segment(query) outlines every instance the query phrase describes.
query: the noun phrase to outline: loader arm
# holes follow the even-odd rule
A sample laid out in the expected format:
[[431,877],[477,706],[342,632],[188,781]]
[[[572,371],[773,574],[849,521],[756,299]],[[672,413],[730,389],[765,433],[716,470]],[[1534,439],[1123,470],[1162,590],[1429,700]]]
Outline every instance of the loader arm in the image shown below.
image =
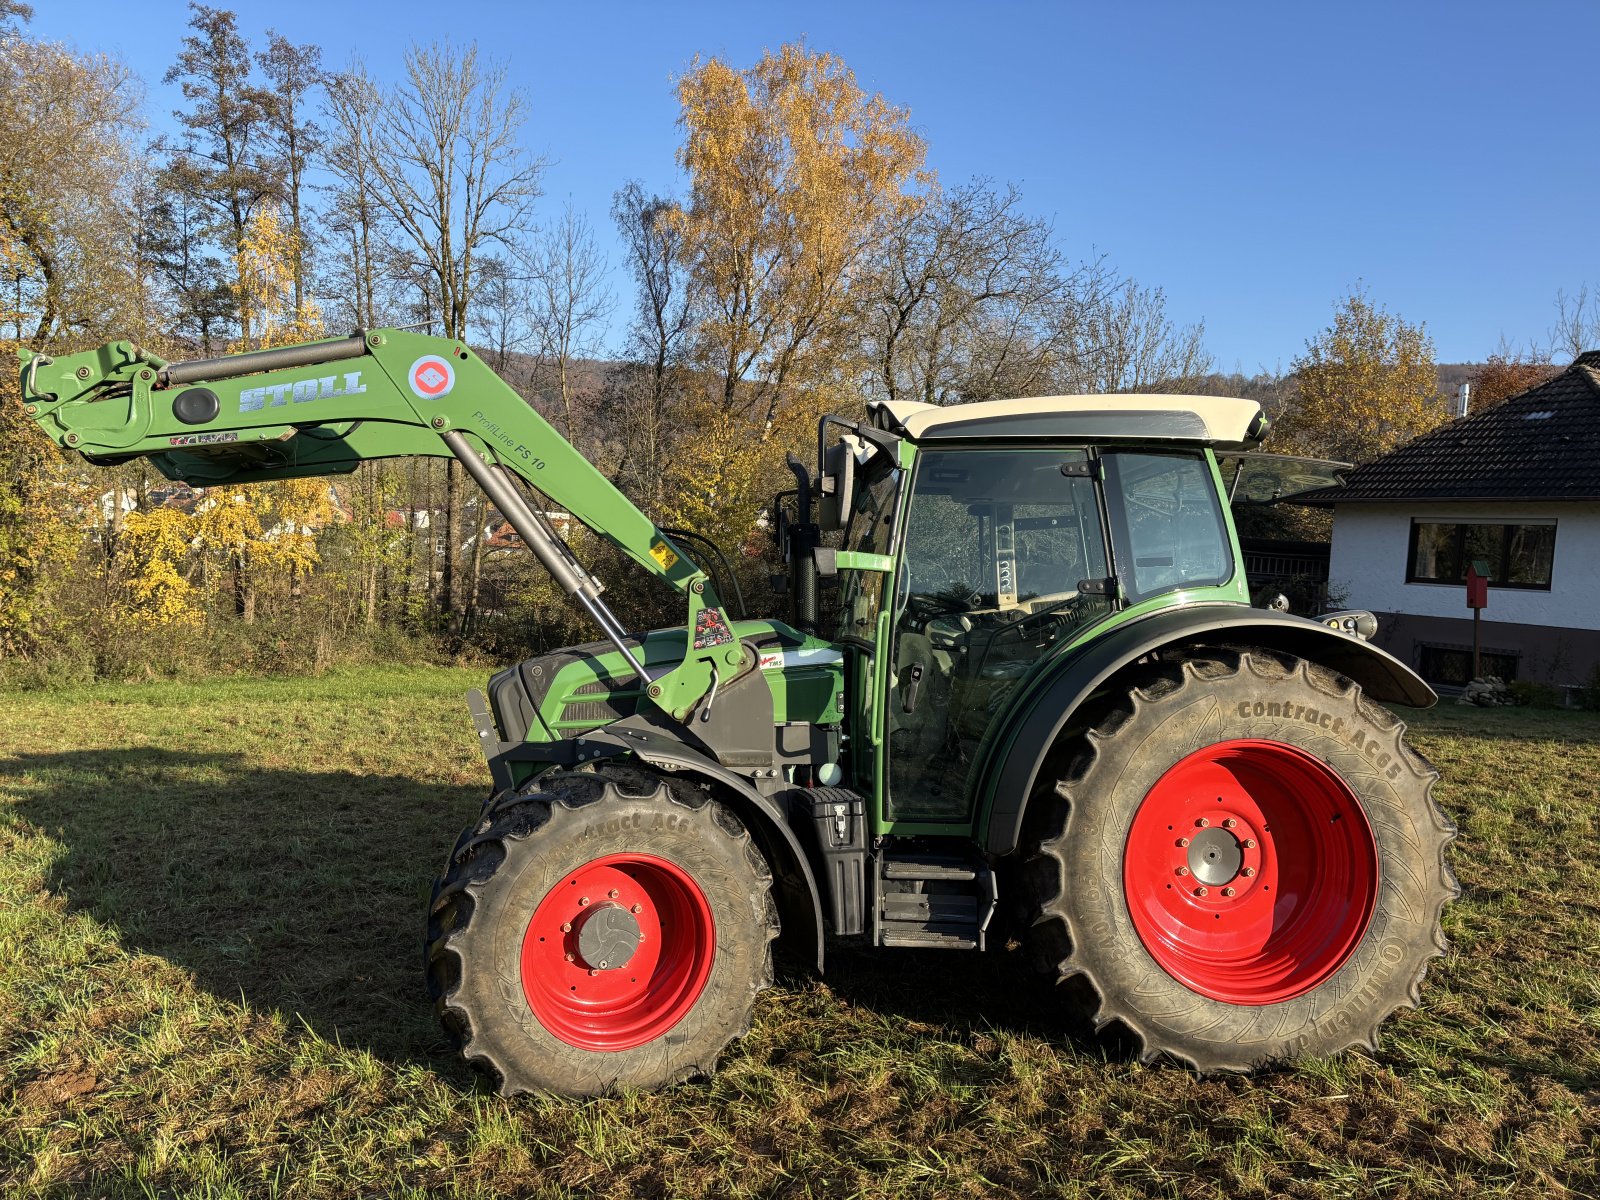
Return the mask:
[[[463,342],[384,328],[340,338],[185,363],[170,363],[123,340],[59,359],[22,350],[22,396],[26,412],[53,441],[100,466],[146,457],[167,477],[196,487],[350,473],[363,461],[412,456],[457,457],[563,588],[588,610],[607,637],[622,651],[655,703],[681,721],[696,702],[740,669],[726,648],[735,641],[711,580],[690,557]],[[623,641],[623,631],[601,599],[598,585],[506,475],[522,479],[627,556],[683,593],[688,601],[684,662],[653,681]]]

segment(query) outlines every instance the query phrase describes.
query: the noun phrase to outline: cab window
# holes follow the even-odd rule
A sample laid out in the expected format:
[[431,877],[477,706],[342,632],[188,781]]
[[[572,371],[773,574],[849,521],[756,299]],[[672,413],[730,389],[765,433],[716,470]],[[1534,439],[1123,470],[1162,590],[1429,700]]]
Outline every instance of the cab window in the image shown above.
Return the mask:
[[1209,586],[1226,582],[1232,575],[1232,557],[1217,489],[1208,461],[1201,455],[1119,452],[1106,455],[1108,496],[1117,551],[1117,565],[1125,594],[1132,600],[1179,588]]

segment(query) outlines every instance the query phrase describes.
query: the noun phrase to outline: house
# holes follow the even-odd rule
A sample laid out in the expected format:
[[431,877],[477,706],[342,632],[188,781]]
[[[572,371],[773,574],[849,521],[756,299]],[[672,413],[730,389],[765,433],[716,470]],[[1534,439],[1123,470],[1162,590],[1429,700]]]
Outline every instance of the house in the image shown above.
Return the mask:
[[1437,685],[1463,685],[1472,675],[1473,615],[1466,602],[1465,573],[1473,561],[1487,568],[1489,587],[1480,630],[1483,674],[1553,685],[1590,682],[1600,670],[1600,351],[1589,351],[1556,377],[1481,413],[1460,418],[1348,474],[1344,485],[1295,498],[1334,509],[1328,585],[1334,601],[1375,612],[1379,618],[1379,643]]

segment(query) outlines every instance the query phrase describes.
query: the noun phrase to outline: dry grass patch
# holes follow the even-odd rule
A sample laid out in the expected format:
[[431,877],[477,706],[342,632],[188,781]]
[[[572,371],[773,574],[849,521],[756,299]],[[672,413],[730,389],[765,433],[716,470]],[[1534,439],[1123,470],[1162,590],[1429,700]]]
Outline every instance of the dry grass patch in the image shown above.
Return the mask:
[[761,1001],[754,1030],[710,1081],[598,1101],[505,1100],[483,1093],[442,1041],[420,988],[420,914],[438,862],[481,798],[485,774],[458,697],[477,677],[439,669],[340,673],[320,680],[136,686],[0,697],[8,715],[0,732],[0,1187],[7,1195],[958,1196],[1503,1196],[1600,1194],[1595,1157],[1600,1059],[1600,716],[1445,708],[1415,721],[1415,742],[1445,773],[1438,795],[1461,829],[1454,862],[1466,893],[1446,916],[1454,950],[1429,976],[1423,1009],[1390,1022],[1379,1056],[1347,1055],[1249,1079],[1198,1079],[1172,1066],[1142,1067],[1085,1038],[1007,956],[836,952],[826,982],[794,977]]

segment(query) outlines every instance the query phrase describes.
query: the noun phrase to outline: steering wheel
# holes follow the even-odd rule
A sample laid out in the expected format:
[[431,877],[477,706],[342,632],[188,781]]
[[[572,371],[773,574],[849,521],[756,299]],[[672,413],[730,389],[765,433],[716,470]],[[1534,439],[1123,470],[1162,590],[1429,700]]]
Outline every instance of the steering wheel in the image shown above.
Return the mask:
[[913,626],[920,631],[925,631],[929,623],[942,616],[952,615],[967,616],[967,609],[950,604],[947,600],[938,596],[924,593],[911,593],[905,599],[905,615]]

